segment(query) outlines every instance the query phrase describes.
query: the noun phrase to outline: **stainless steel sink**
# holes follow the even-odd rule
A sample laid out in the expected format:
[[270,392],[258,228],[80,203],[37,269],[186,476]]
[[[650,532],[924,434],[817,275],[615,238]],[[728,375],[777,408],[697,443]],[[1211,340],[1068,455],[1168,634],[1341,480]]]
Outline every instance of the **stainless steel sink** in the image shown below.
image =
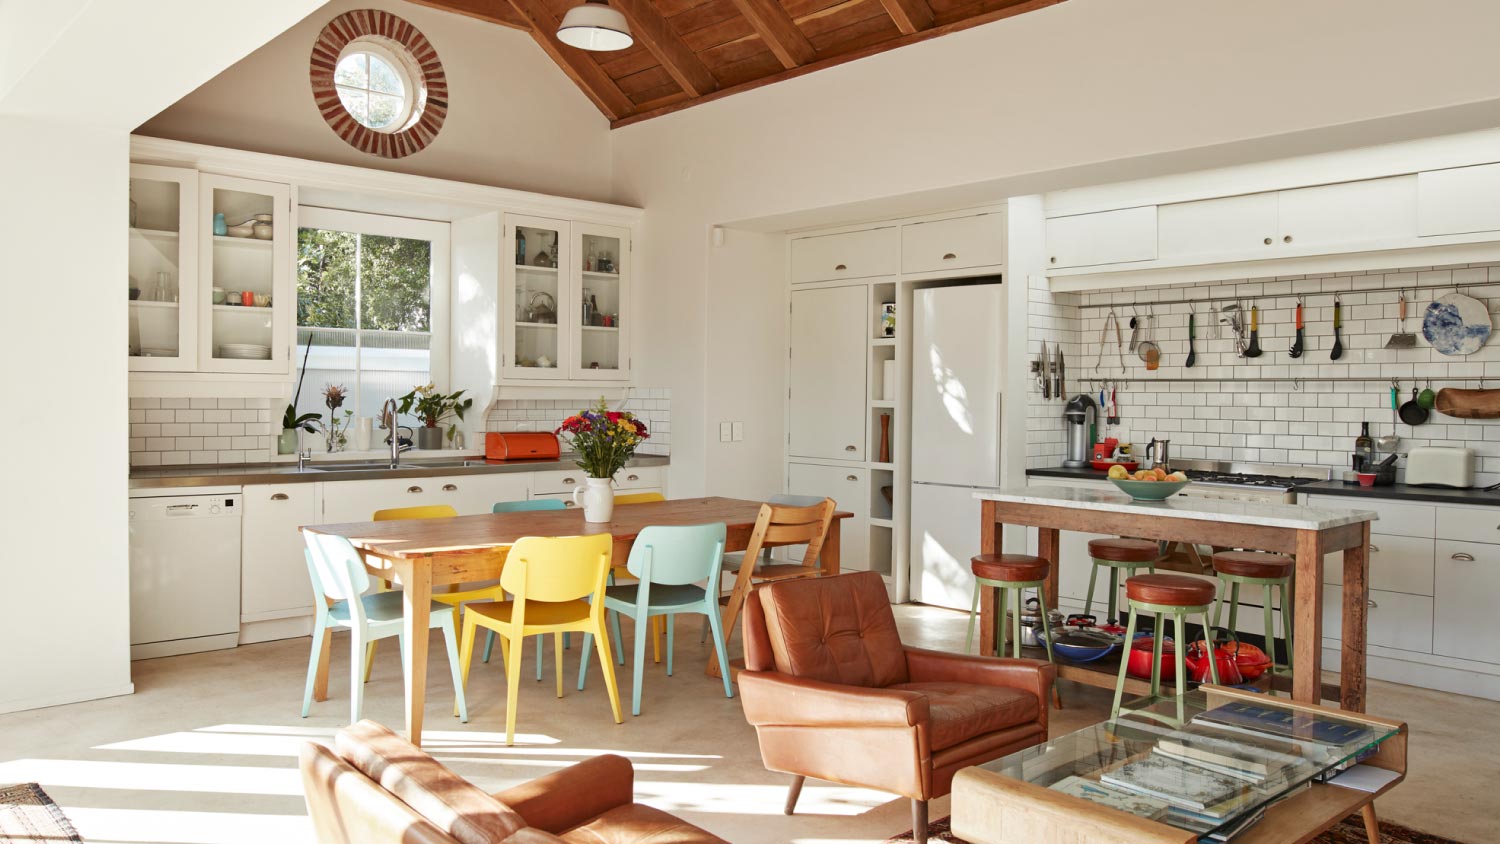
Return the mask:
[[[359,472],[392,471],[389,461],[346,463],[306,467],[309,471],[330,472]],[[453,460],[447,461],[401,462],[397,471],[410,470],[464,468],[484,464],[483,460]]]

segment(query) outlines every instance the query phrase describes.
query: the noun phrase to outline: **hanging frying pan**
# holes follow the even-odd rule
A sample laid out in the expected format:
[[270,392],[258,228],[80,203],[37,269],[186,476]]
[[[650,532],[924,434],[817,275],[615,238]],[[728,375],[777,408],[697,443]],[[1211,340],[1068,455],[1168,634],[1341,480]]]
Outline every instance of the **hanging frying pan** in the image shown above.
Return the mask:
[[1399,414],[1402,421],[1411,426],[1418,426],[1428,421],[1429,411],[1421,405],[1418,400],[1419,390],[1413,386],[1411,399],[1401,405]]
[[1474,353],[1486,343],[1492,331],[1492,326],[1488,310],[1485,304],[1461,293],[1455,292],[1440,297],[1427,307],[1423,321],[1423,335],[1436,351],[1446,355],[1466,355]]

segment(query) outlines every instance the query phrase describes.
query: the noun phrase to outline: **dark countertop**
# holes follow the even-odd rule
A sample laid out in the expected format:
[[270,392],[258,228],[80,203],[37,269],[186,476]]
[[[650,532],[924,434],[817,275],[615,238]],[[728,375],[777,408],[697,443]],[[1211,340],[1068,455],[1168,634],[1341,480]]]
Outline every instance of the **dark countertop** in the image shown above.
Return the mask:
[[[1364,488],[1355,484],[1344,484],[1340,479],[1297,486],[1297,493],[1371,499],[1488,506],[1500,506],[1500,491],[1486,492],[1479,489],[1455,489],[1440,487],[1411,486],[1402,484]],[[1026,470],[1028,476],[1101,481],[1107,480],[1106,473],[1089,467],[1067,468],[1059,466]]]
[[[314,463],[299,471],[295,464],[252,464],[233,466],[188,466],[167,468],[135,469],[130,472],[130,489],[140,489],[324,482],[331,481],[434,477],[477,474],[496,474],[562,470],[569,471],[578,469],[573,455],[565,455],[557,460],[529,460],[505,461],[458,457],[436,462],[404,457],[400,469],[392,470],[387,467],[340,470],[337,463]],[[651,467],[669,465],[668,456],[641,455],[628,462],[627,467]]]

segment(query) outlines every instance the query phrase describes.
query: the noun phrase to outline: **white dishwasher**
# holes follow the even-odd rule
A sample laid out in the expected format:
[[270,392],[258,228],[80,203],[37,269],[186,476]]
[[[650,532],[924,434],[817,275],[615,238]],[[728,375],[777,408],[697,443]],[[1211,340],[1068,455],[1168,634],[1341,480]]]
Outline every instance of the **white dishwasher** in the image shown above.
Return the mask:
[[141,659],[236,647],[238,643],[240,618],[241,536],[242,499],[239,491],[164,495],[154,490],[136,492],[130,499],[130,597],[131,659]]

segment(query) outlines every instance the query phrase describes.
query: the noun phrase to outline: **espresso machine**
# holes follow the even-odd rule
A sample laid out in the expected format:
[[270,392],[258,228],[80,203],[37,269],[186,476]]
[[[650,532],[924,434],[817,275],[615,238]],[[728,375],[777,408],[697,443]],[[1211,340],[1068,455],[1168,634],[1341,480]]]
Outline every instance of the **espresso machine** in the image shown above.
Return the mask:
[[1065,422],[1066,444],[1066,457],[1062,466],[1069,468],[1082,468],[1090,465],[1089,454],[1093,430],[1097,419],[1097,405],[1093,399],[1085,394],[1079,394],[1072,398],[1065,407],[1063,417]]

